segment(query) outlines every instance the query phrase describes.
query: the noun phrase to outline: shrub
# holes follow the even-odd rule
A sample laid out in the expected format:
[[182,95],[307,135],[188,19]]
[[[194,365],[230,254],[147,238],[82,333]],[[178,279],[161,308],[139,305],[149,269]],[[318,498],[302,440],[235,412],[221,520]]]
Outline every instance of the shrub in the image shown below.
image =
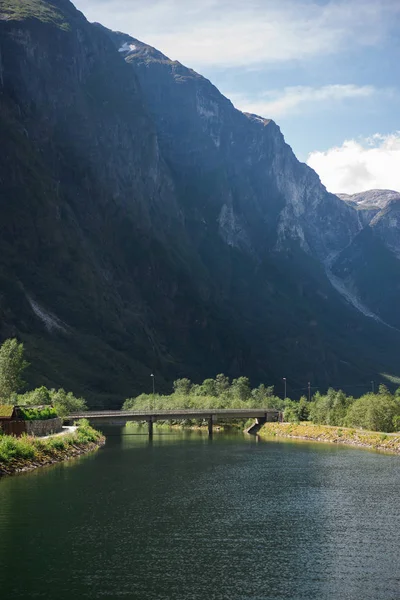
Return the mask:
[[58,417],[57,411],[52,407],[36,407],[38,408],[32,407],[33,408],[25,407],[20,408],[21,415],[23,419],[28,421],[41,420],[46,420]]

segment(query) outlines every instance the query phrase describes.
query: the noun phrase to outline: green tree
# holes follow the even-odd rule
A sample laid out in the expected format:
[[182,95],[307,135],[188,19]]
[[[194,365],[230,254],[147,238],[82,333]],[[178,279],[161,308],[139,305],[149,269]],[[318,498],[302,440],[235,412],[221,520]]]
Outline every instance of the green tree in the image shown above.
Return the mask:
[[285,422],[294,422],[298,423],[300,420],[298,406],[299,403],[291,400],[287,397],[284,402],[283,418]]
[[307,421],[309,418],[309,409],[310,411],[309,403],[306,397],[302,396],[299,401],[298,403],[297,410],[299,421]]
[[244,402],[250,398],[251,394],[250,382],[248,378],[243,376],[232,380],[231,391],[235,399],[240,400],[238,401]]
[[18,404],[31,406],[51,405],[51,395],[49,390],[44,386],[41,387],[36,389],[19,396],[18,397]]
[[333,388],[329,388],[326,394],[322,395],[318,392],[315,394],[313,402],[309,406],[309,419],[317,424],[324,424],[336,426],[344,425],[345,424],[348,408],[353,401],[353,397],[347,397],[342,390],[334,390]]
[[186,396],[190,395],[192,386],[192,382],[187,378],[181,378],[183,379],[178,379],[174,381],[173,385],[174,393],[175,394]]
[[254,406],[266,407],[267,408],[271,407],[274,403],[274,398],[273,394],[274,388],[273,386],[266,387],[264,384],[260,384],[257,388],[255,388],[251,391],[251,395],[253,402]]
[[215,390],[217,395],[220,396],[229,392],[230,386],[230,382],[229,377],[228,377],[223,374],[219,374],[216,376],[215,383]]
[[200,395],[207,396],[216,396],[216,387],[215,380],[211,378],[204,380],[200,388]]
[[18,393],[25,384],[23,377],[23,373],[29,364],[24,358],[24,346],[15,339],[9,339],[4,342],[0,348],[0,397],[4,403],[13,403],[13,395]]
[[395,415],[393,418],[393,428],[396,432],[400,431],[400,413],[399,415]]
[[59,416],[66,416],[69,414],[88,410],[84,399],[75,397],[72,392],[67,392],[62,388],[58,390],[51,390],[50,393],[51,403],[56,410]]
[[18,396],[18,403],[28,406],[53,405],[59,416],[63,417],[69,414],[78,412],[87,411],[87,406],[85,400],[77,397],[71,392],[67,392],[62,388],[49,390],[43,386],[23,395]]
[[368,394],[355,401],[350,407],[347,413],[346,422],[347,426],[361,427],[369,430],[390,432],[395,429],[396,422],[395,417],[400,415],[400,405],[398,400],[389,393],[387,389],[380,389],[379,394]]

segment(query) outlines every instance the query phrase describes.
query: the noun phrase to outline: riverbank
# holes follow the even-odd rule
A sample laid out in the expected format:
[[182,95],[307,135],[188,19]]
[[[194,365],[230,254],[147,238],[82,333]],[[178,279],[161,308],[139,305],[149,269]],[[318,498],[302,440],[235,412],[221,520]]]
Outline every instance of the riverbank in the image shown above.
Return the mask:
[[306,422],[299,423],[266,423],[261,429],[258,434],[261,438],[282,437],[328,443],[337,443],[391,452],[400,454],[400,433],[388,434],[390,433],[367,431],[353,428],[337,427],[321,425],[317,425]]
[[19,438],[4,435],[0,436],[0,477],[30,470],[60,462],[96,450],[105,443],[105,438],[100,432],[92,428],[86,421],[82,420],[77,426],[74,432],[69,432],[64,435],[56,435],[43,438],[24,436]]
[[[195,419],[191,420],[187,419],[187,420],[178,422],[162,421],[155,421],[153,424],[153,432],[157,432],[181,430],[205,432],[208,432],[208,424]],[[220,433],[232,431],[243,431],[246,427],[253,423],[253,419],[228,422],[219,422],[213,423],[213,432],[218,432]],[[127,428],[136,430],[145,433],[148,429],[148,424],[134,421],[127,421],[126,426]]]

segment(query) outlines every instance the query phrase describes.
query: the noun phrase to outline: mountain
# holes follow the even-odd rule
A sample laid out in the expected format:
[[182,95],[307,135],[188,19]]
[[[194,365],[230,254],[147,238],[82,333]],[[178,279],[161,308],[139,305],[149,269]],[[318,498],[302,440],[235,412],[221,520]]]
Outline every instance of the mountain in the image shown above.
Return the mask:
[[151,390],[151,372],[156,374],[157,391],[168,391],[174,378],[187,375],[196,381],[223,371],[233,377],[246,373],[255,385],[261,381],[279,386],[286,375],[289,393],[296,397],[310,380],[315,386],[368,384],[383,373],[396,374],[400,334],[363,310],[346,295],[345,250],[363,243],[366,227],[357,208],[326,191],[315,172],[297,160],[274,121],[238,111],[208,80],[136,39],[91,23],[67,0],[0,0],[0,133],[4,150],[0,156],[0,337],[19,336],[25,343],[32,366],[29,374],[30,384],[62,385],[87,397],[93,406],[117,406],[126,396]]
[[383,189],[372,189],[364,192],[348,195],[350,194],[337,194],[338,197],[347,202],[355,204],[358,208],[367,209],[383,209],[391,201],[400,201],[400,193],[396,191]]
[[398,310],[400,287],[400,193],[390,190],[372,190],[350,196],[341,193],[340,197],[347,202],[355,203],[365,226],[346,248],[336,257],[332,264],[332,272],[355,297],[361,299],[368,310],[375,318],[384,322],[390,326],[400,330],[400,318]]

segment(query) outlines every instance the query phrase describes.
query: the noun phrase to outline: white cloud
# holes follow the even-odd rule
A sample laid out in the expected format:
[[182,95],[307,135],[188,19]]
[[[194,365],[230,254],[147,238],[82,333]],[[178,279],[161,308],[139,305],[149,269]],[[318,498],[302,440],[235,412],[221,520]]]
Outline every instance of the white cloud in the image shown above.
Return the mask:
[[400,7],[395,0],[331,0],[323,4],[302,0],[247,0],[204,0],[200,2],[189,2],[185,0],[149,0],[145,3],[138,0],[75,0],[77,7],[83,11],[89,19],[99,21],[110,28],[122,30],[156,47],[170,57],[194,67],[209,66],[253,66],[271,62],[299,60],[345,50],[354,44],[375,45],[385,36],[394,12],[400,12]]
[[334,147],[324,152],[311,152],[306,163],[317,172],[322,182],[331,193],[356,193],[372,189],[392,189],[400,192],[400,131],[387,135],[375,134],[369,138],[364,138],[360,140],[347,140],[339,147]]
[[[251,99],[246,98],[240,95],[228,94],[235,106],[244,112],[248,112],[263,116],[263,117],[275,119],[286,115],[313,108],[312,104],[323,102],[325,108],[330,108],[330,102],[339,102],[346,99],[352,98],[369,97],[379,92],[371,85],[357,86],[353,84],[334,84],[316,88],[305,86],[286,87],[282,90],[272,90]],[[392,93],[388,89],[387,93]]]

